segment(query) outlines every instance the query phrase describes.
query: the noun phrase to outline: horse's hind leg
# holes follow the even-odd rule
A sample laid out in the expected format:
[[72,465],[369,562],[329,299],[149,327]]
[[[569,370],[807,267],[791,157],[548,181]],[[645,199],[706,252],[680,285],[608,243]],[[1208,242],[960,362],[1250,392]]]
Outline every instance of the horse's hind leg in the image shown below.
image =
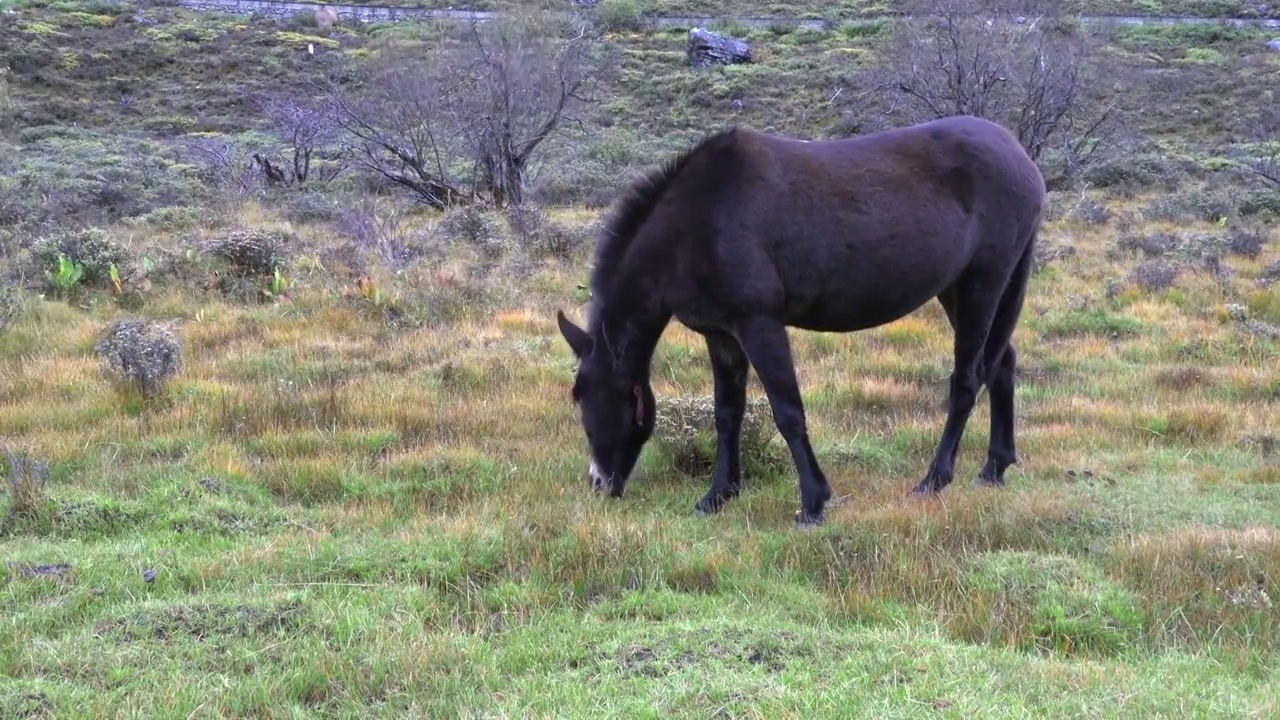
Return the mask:
[[748,359],[736,338],[728,335],[709,333],[705,335],[713,372],[715,408],[715,425],[717,436],[717,456],[712,482],[707,494],[695,504],[694,514],[709,514],[717,512],[729,499],[739,495],[741,481],[740,458],[740,432],[745,411],[748,374]]
[[757,317],[743,323],[738,329],[738,337],[767,394],[776,426],[788,446],[797,470],[801,507],[797,514],[797,524],[805,526],[822,524],[824,506],[833,494],[809,441],[805,416],[786,329],[781,322],[765,317]]
[[985,352],[986,366],[990,375],[988,380],[990,403],[990,437],[987,462],[979,475],[978,483],[990,486],[1003,486],[1003,475],[1007,468],[1017,462],[1014,434],[1014,400],[1017,351],[1010,341],[1020,315],[1024,301],[1034,243],[1027,247],[1005,290],[988,338]]
[[990,276],[967,274],[939,296],[954,330],[954,365],[949,384],[947,416],[941,438],[926,474],[913,490],[915,494],[939,492],[951,482],[954,476],[954,466],[961,439],[986,373],[984,363],[988,336],[996,314],[1002,290],[999,279],[992,283]]
[[1017,457],[1014,439],[1014,377],[1016,369],[1017,352],[1014,346],[1008,343],[988,382],[990,403],[990,434],[987,460],[978,477],[978,484],[989,486],[1004,486],[1003,475],[1006,469],[1017,462]]

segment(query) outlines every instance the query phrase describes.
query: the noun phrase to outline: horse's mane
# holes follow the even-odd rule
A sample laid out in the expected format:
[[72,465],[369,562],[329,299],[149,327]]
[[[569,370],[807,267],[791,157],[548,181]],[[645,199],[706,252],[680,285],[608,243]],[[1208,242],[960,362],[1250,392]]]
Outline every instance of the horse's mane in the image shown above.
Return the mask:
[[606,223],[597,245],[590,281],[590,288],[594,299],[593,306],[597,306],[620,267],[633,239],[673,181],[692,159],[710,146],[717,146],[736,134],[738,127],[731,127],[705,137],[698,143],[678,153],[631,185],[617,204]]

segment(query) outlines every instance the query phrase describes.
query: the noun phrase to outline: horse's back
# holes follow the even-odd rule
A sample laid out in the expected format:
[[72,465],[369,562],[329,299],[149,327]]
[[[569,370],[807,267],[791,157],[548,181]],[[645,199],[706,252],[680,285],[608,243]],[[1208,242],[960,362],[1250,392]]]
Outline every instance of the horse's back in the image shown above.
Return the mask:
[[723,211],[718,256],[736,268],[751,268],[739,292],[773,299],[792,325],[824,330],[858,329],[887,322],[916,309],[977,266],[990,266],[992,274],[1003,274],[1020,258],[1027,235],[1039,220],[1044,191],[1042,175],[1015,137],[1002,126],[975,117],[954,117],[858,137],[810,142],[750,131],[739,134],[738,192]]

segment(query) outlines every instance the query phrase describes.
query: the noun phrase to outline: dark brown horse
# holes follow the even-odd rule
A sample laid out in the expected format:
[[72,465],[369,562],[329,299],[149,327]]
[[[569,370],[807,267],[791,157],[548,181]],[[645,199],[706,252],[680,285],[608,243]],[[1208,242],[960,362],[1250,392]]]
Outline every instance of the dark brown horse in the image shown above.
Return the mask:
[[1014,439],[1014,383],[1016,352],[1010,341],[1021,312],[1046,190],[1041,172],[1009,131],[983,119],[960,116],[853,138],[807,142],[736,128],[712,135],[636,185],[617,207],[599,244],[591,280],[592,303],[585,331],[557,312],[560,331],[580,362],[573,390],[590,448],[592,487],[618,498],[655,423],[649,366],[659,338],[672,317],[705,337],[713,371],[718,458],[709,491],[695,506],[696,513],[714,513],[741,490],[739,443],[749,365],[755,368],[799,475],[800,525],[820,524],[832,491],[811,446],[786,327],[844,333],[879,326],[908,315],[936,296],[955,331],[946,421],[935,455],[915,493],[939,492],[952,481],[959,442],[983,383],[989,387],[991,418],[988,458],[978,482],[1002,486],[1005,469],[1017,461]]

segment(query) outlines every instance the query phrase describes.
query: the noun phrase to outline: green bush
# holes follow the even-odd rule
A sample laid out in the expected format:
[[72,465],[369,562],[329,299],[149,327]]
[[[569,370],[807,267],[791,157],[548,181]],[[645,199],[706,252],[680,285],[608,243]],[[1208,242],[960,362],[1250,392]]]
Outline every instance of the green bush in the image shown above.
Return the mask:
[[1239,207],[1239,214],[1246,216],[1261,215],[1280,216],[1280,191],[1268,188],[1251,190],[1242,200]]
[[130,251],[114,241],[104,229],[91,227],[80,230],[67,231],[38,239],[30,248],[36,274],[56,273],[68,262],[82,267],[81,281],[90,286],[102,288],[111,288],[113,267],[117,277],[126,277],[135,271],[135,259]]
[[598,16],[602,25],[608,30],[617,32],[626,31],[637,31],[642,29],[644,25],[644,11],[637,0],[602,0],[598,5]]

